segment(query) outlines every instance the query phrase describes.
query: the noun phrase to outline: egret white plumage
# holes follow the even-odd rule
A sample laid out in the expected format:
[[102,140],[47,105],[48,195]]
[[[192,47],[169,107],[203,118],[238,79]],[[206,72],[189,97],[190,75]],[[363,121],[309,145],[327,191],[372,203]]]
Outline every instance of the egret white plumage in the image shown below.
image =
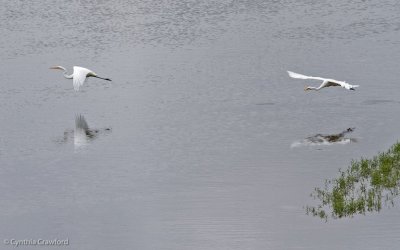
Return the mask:
[[323,88],[328,87],[335,86],[339,86],[348,90],[355,90],[356,87],[359,87],[359,85],[352,85],[344,81],[340,81],[332,79],[325,78],[319,77],[307,76],[289,71],[287,71],[290,77],[298,79],[304,79],[319,80],[323,81],[321,85],[318,87],[306,86],[304,90],[306,91],[309,90],[315,90],[317,91]]
[[65,78],[69,79],[73,79],[73,86],[75,91],[79,91],[79,89],[85,82],[88,77],[93,77],[98,78],[103,80],[112,81],[110,80],[112,79],[99,77],[96,73],[86,68],[75,66],[73,68],[73,73],[70,75],[67,74],[67,70],[64,67],[60,66],[52,66],[54,67],[50,67],[50,69],[55,69],[64,70],[63,74]]

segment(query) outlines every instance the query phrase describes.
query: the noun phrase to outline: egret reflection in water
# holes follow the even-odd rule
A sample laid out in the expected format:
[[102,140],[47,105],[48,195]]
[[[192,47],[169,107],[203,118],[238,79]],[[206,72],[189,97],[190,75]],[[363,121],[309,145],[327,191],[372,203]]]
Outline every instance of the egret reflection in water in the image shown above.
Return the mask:
[[73,138],[74,145],[75,149],[78,149],[86,147],[88,145],[102,134],[108,133],[111,132],[111,128],[107,127],[108,128],[94,129],[89,127],[87,122],[85,118],[82,114],[78,114],[75,118],[75,129],[73,130],[65,130],[64,135],[63,142],[68,142],[70,138]]
[[313,136],[308,137],[303,140],[299,141],[296,141],[291,144],[291,147],[310,146],[332,145],[335,144],[347,144],[353,142],[357,142],[357,139],[353,138],[346,137],[347,134],[351,133],[356,129],[354,128],[349,128],[337,134],[317,134]]

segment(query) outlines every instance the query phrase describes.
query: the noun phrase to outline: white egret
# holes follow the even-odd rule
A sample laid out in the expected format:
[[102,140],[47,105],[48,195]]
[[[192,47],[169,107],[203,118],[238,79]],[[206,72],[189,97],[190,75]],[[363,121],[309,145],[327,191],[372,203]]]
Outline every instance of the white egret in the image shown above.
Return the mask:
[[351,85],[347,83],[344,81],[340,81],[332,79],[324,78],[319,77],[307,76],[289,71],[287,71],[290,77],[298,79],[304,79],[319,80],[323,81],[321,85],[318,87],[306,86],[304,90],[306,91],[309,90],[315,90],[317,91],[323,88],[327,87],[336,86],[340,86],[348,90],[355,90],[356,87],[359,87],[359,85]]
[[79,88],[83,85],[87,78],[88,77],[93,77],[109,81],[112,79],[99,77],[97,74],[90,70],[86,68],[75,66],[73,68],[73,73],[70,75],[67,74],[67,70],[64,67],[60,66],[52,66],[54,67],[50,67],[50,69],[56,69],[63,70],[64,77],[68,79],[73,79],[73,86],[75,91],[79,91]]

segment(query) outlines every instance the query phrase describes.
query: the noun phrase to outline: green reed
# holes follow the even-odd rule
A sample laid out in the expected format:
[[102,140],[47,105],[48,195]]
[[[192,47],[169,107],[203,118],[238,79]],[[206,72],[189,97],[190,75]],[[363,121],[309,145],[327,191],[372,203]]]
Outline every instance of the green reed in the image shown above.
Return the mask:
[[339,169],[339,175],[336,179],[326,180],[324,188],[316,188],[311,195],[315,200],[318,200],[318,205],[314,206],[306,206],[306,213],[326,220],[330,217],[335,219],[345,217],[351,217],[356,214],[366,214],[366,212],[373,212],[380,211],[383,205],[394,206],[394,198],[399,194],[400,172],[400,143],[396,143],[387,151],[379,154],[371,159],[361,159],[356,161],[352,161],[350,166],[344,171]]

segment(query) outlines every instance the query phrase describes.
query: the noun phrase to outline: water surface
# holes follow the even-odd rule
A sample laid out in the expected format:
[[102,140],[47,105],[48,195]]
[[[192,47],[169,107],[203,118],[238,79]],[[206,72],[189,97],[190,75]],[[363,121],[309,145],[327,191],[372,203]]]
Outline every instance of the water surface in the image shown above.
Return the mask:
[[[378,214],[326,222],[306,215],[304,207],[313,201],[309,195],[313,188],[336,176],[338,169],[347,167],[352,159],[372,156],[387,149],[400,138],[398,64],[400,57],[400,23],[398,16],[400,5],[397,1],[357,1],[336,3],[329,1],[101,1],[82,0],[66,2],[1,1],[0,20],[1,89],[0,94],[0,181],[1,193],[0,234],[4,239],[69,238],[70,249],[384,249],[393,249],[399,242],[399,209],[383,210]],[[310,93],[302,90],[310,82],[288,78],[286,70],[342,80],[361,86],[355,91],[332,88]],[[71,70],[73,65],[88,67],[103,76],[113,79],[111,83],[91,78],[79,93],[74,92],[71,82],[48,67],[61,64]],[[353,127],[357,128],[351,135],[358,143],[338,144],[327,147],[290,147],[293,142],[316,134],[331,135]],[[79,113],[92,129],[112,128],[112,132],[101,134],[77,150],[73,139],[61,144],[64,133],[77,130],[75,120]]]

